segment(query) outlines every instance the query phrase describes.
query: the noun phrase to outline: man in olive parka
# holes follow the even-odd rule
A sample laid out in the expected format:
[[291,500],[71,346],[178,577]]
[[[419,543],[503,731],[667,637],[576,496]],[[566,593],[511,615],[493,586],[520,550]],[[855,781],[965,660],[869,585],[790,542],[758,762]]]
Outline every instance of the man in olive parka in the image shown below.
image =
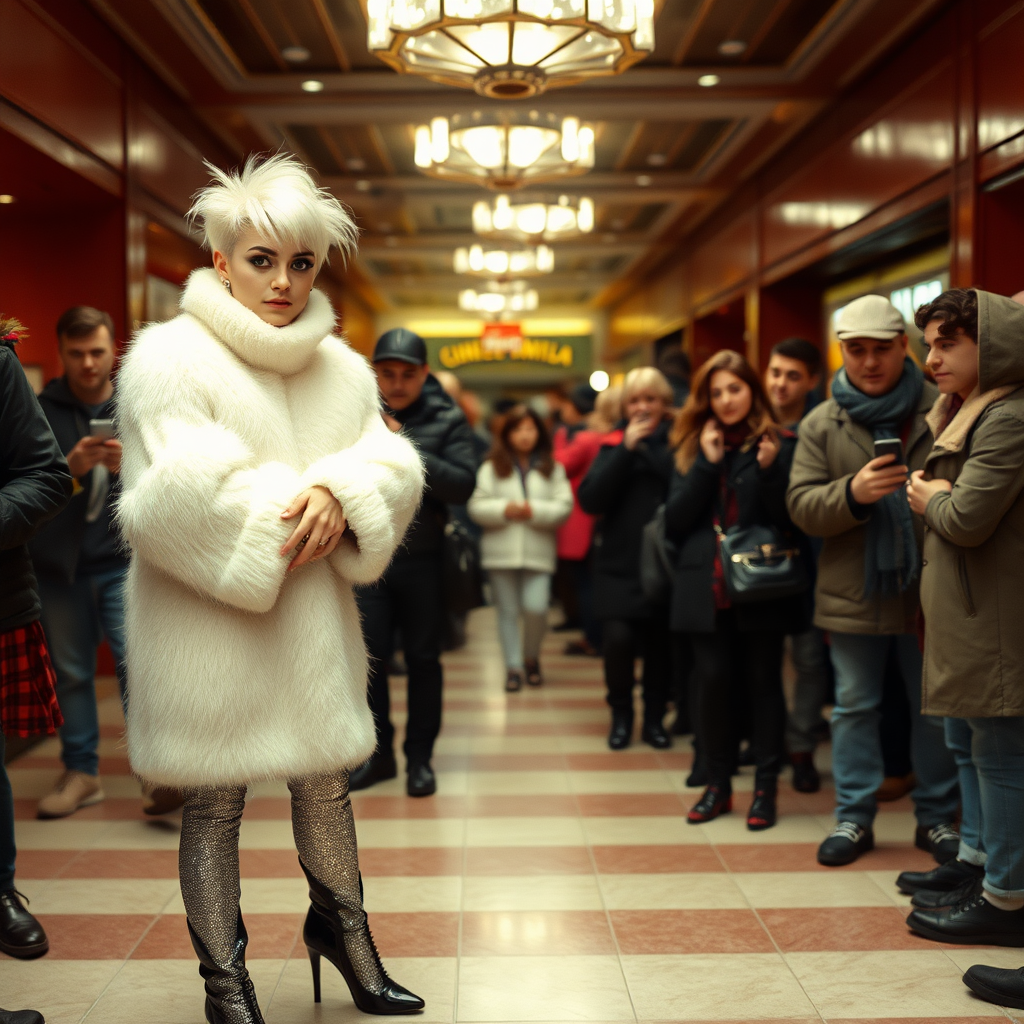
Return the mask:
[[[925,888],[915,890],[915,876],[905,872],[899,882],[919,906],[907,919],[911,929],[937,941],[1024,946],[1024,587],[1024,315],[1024,307],[1007,298],[978,290],[953,289],[917,311],[916,320],[929,347],[928,363],[943,394],[928,417],[936,440],[923,469],[907,483],[911,506],[925,521],[921,590],[925,638],[922,702],[924,713],[945,716],[946,739],[958,763],[963,804],[959,858],[920,878]],[[963,875],[958,889],[944,888],[940,874]],[[1016,996],[1024,1000],[1024,976]]]

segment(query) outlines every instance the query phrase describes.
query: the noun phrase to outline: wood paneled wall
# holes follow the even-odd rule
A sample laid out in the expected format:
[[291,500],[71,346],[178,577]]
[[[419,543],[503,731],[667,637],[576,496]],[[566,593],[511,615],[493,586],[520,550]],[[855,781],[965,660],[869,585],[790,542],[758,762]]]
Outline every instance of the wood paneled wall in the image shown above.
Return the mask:
[[794,274],[917,211],[946,200],[950,208],[951,284],[1012,292],[1024,287],[1024,265],[1019,257],[1024,197],[1019,190],[985,191],[986,182],[1024,165],[1024,77],[1017,72],[1024,60],[1024,4],[1010,0],[959,0],[913,41],[840,99],[778,158],[727,198],[717,212],[687,238],[679,255],[610,311],[609,358],[615,359],[681,325],[688,325],[687,342],[696,358],[717,346],[737,347],[737,301],[746,312],[744,339],[748,352],[764,364],[766,351],[781,338],[797,332],[823,344],[819,290],[790,280]]

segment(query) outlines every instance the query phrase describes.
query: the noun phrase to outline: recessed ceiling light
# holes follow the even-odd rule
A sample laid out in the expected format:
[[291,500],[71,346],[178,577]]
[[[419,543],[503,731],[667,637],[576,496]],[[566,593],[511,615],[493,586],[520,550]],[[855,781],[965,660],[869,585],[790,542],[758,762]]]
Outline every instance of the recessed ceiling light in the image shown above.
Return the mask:
[[358,191],[364,192],[369,191],[372,187],[372,183],[368,180],[356,180],[355,186]]
[[0,194],[0,204],[6,205],[14,203],[16,201],[14,196],[10,194]]
[[293,63],[300,63],[309,60],[311,56],[310,50],[300,45],[292,45],[282,49],[281,54],[284,59]]
[[361,171],[366,169],[366,162],[362,158],[356,157],[346,159],[345,163],[347,168],[352,171]]
[[319,80],[307,80],[301,83],[301,87],[304,91],[312,93],[321,92],[324,88],[324,83]]
[[712,87],[719,84],[720,80],[719,76],[715,74],[706,74],[699,77],[697,81],[698,85],[702,87]]
[[718,51],[721,55],[728,56],[736,56],[742,54],[747,48],[747,42],[740,40],[733,39],[731,40],[726,40],[719,44]]
[[651,185],[653,180],[650,176],[646,175],[639,175],[636,179],[636,184],[640,187],[647,187]]
[[646,161],[650,166],[661,167],[667,163],[667,155],[662,153],[652,153],[647,156]]

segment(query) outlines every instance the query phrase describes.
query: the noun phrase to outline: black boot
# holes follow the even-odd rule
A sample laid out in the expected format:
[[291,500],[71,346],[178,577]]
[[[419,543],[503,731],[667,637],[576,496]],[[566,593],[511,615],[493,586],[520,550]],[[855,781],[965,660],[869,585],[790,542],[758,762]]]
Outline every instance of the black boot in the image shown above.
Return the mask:
[[28,1010],[12,1011],[0,1009],[0,1024],[45,1024],[45,1020],[39,1012],[32,1010]]
[[20,959],[32,959],[40,957],[47,953],[49,948],[48,939],[42,926],[38,921],[22,904],[20,895],[14,888],[0,892],[0,951]]
[[365,789],[379,782],[396,778],[398,773],[397,763],[393,751],[389,749],[385,751],[377,749],[368,761],[351,772],[349,779],[349,787],[350,791]]
[[300,864],[308,880],[311,904],[303,930],[303,938],[311,961],[315,1002],[321,1002],[320,968],[321,957],[325,957],[339,970],[347,984],[356,1007],[364,1013],[383,1015],[407,1014],[421,1011],[425,1005],[424,1001],[390,979],[380,960],[362,908],[344,907],[334,895],[314,877],[300,860]]
[[259,1008],[254,988],[245,965],[245,951],[247,944],[247,934],[239,911],[237,920],[236,937],[229,958],[220,964],[208,951],[193,928],[191,922],[187,922],[189,934],[195,951],[200,961],[199,971],[205,982],[206,993],[205,1016],[209,1024],[264,1024],[264,1019]]
[[612,717],[612,723],[608,738],[608,745],[613,750],[622,750],[630,745],[633,728],[633,716],[627,712],[613,710]]
[[747,815],[747,830],[756,831],[764,830],[775,826],[777,819],[777,778],[755,780],[755,791],[754,798]]

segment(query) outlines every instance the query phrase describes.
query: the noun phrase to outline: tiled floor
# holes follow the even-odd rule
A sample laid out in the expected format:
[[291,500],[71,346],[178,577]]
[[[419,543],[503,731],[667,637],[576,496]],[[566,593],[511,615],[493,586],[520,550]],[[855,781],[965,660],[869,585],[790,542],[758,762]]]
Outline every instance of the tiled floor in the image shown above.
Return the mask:
[[[691,756],[683,746],[661,755],[639,744],[620,754],[608,751],[599,662],[559,656],[564,637],[548,637],[545,688],[505,697],[492,612],[475,614],[468,647],[447,659],[445,729],[436,754],[440,793],[433,799],[409,800],[397,780],[355,796],[367,904],[377,941],[393,975],[428,1000],[424,1021],[511,1022],[751,1021],[981,1024],[992,1019],[1023,1019],[972,997],[959,978],[974,961],[1019,967],[1022,951],[958,949],[910,936],[904,924],[907,902],[892,885],[899,869],[929,867],[928,859],[909,845],[914,825],[907,801],[885,806],[878,822],[879,849],[848,869],[822,869],[813,852],[830,825],[831,792],[799,796],[784,781],[778,827],[755,835],[743,826],[750,776],[740,778],[737,812],[703,827],[689,826],[683,814],[696,795],[683,784]],[[201,1024],[203,999],[175,879],[177,822],[143,820],[121,743],[117,701],[104,700],[103,772],[108,801],[62,822],[34,821],[34,800],[47,790],[58,769],[52,740],[12,766],[19,811],[19,884],[50,931],[52,951],[46,959],[27,964],[0,957],[0,1005],[38,1007],[51,1024]],[[299,937],[305,892],[291,840],[284,785],[260,785],[252,791],[242,830],[243,905],[250,937],[250,965],[269,1024],[355,1020],[358,1016],[338,975],[326,979],[323,1005],[314,1007],[308,966]],[[402,680],[396,680],[396,707],[403,708]]]

